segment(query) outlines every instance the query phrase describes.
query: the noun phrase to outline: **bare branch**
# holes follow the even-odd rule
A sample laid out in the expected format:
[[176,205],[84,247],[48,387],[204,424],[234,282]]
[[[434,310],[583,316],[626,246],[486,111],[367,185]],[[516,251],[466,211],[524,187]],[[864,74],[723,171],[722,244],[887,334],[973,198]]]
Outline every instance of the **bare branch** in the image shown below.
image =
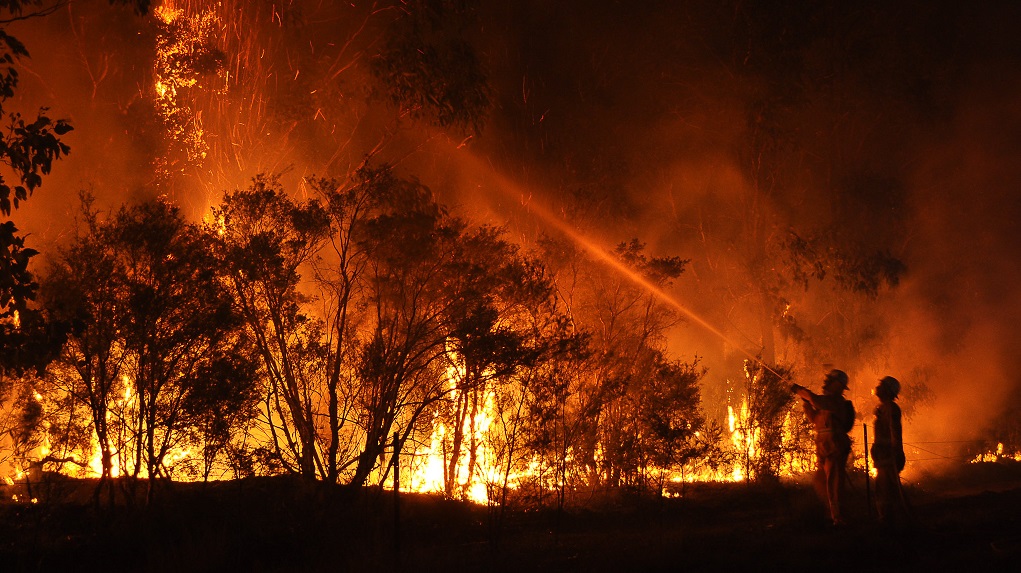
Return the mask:
[[57,0],[57,2],[51,6],[40,8],[35,11],[27,13],[14,15],[4,19],[0,19],[0,25],[6,25],[18,21],[47,16],[70,4],[70,0]]

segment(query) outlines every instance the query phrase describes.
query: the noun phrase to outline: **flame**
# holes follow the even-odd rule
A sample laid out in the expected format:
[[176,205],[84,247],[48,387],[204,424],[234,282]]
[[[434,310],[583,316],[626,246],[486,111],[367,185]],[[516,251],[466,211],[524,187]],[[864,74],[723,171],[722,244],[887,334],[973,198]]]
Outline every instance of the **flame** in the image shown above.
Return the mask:
[[728,426],[730,433],[732,447],[738,456],[733,465],[731,479],[735,482],[744,481],[750,477],[746,474],[746,468],[741,466],[744,462],[754,460],[757,456],[759,433],[757,428],[750,428],[747,396],[742,401],[740,409],[736,412],[732,406],[728,404]]
[[154,102],[168,136],[186,155],[186,161],[175,167],[173,158],[167,157],[162,158],[156,170],[161,177],[167,177],[173,165],[176,172],[202,161],[207,156],[208,150],[200,112],[195,111],[190,103],[189,90],[200,86],[200,78],[211,70],[198,70],[192,62],[203,59],[199,50],[209,50],[219,35],[222,24],[211,7],[206,7],[193,14],[186,14],[184,9],[176,8],[172,2],[165,2],[153,12],[161,24],[157,40],[157,53],[153,63],[154,90]]
[[[493,392],[488,392],[484,399],[484,406],[473,420],[466,419],[462,430],[465,442],[471,442],[477,446],[474,472],[469,472],[467,466],[470,451],[466,446],[460,453],[459,463],[453,464],[458,474],[452,480],[457,491],[464,492],[465,498],[477,503],[492,503],[489,485],[501,482],[504,470],[489,438],[488,432],[497,418]],[[735,453],[733,464],[717,470],[688,466],[668,473],[666,479],[671,483],[715,481],[720,482],[741,482],[752,478],[749,472],[760,453],[760,431],[751,425],[748,400],[745,395],[737,407],[728,405],[729,448]],[[450,466],[452,430],[438,415],[434,413],[432,429],[428,443],[418,448],[414,453],[409,467],[410,475],[402,489],[422,493],[443,493]],[[540,462],[533,458],[526,467],[509,475],[508,488],[512,490],[519,488],[524,479],[534,479],[540,475]],[[464,373],[456,367],[450,367],[447,373],[451,401],[460,398],[457,383]],[[815,467],[792,459],[784,467],[784,477],[790,477],[800,472],[811,470]],[[785,440],[795,440],[795,420],[789,413],[784,422]],[[597,461],[601,458],[602,445],[596,444],[594,456]],[[561,485],[553,480],[543,486],[553,489]],[[667,491],[664,495],[680,495]]]
[[[474,417],[465,419],[461,429],[467,446],[463,445],[454,467],[457,474],[450,479],[459,491],[463,491],[468,499],[477,503],[488,503],[489,497],[487,483],[493,483],[501,474],[496,457],[486,436],[494,419],[493,413],[495,408],[492,392],[487,392],[484,401],[484,405]],[[450,430],[439,418],[439,414],[435,414],[428,447],[418,449],[414,452],[408,491],[434,493],[445,492],[445,484],[450,465]],[[446,375],[450,390],[450,398],[455,401],[460,398],[462,392],[458,387],[458,381],[463,380],[464,372],[461,362],[454,357]],[[475,468],[468,467],[473,445],[475,449]]]
[[[732,464],[717,470],[689,466],[667,473],[666,481],[674,484],[698,482],[741,482],[755,477],[749,473],[754,461],[761,455],[760,432],[751,425],[748,400],[744,395],[739,406],[728,406],[728,445],[735,456]],[[485,406],[475,417],[473,427],[470,420],[465,420],[463,430],[466,442],[472,439],[477,446],[475,468],[469,484],[466,465],[470,453],[466,447],[461,453],[454,482],[467,499],[477,503],[492,503],[488,484],[499,483],[503,477],[499,459],[486,435],[497,417],[492,392],[485,397]],[[402,490],[424,493],[444,493],[445,479],[450,463],[450,444],[452,432],[436,413],[428,445],[419,448],[414,452],[410,466],[411,476]],[[532,459],[527,468],[511,473],[507,488],[513,490],[519,488],[522,481],[540,475],[540,461]],[[813,464],[791,457],[782,469],[782,477],[793,477],[803,472],[815,470]],[[784,421],[784,441],[797,440],[794,413],[789,413]],[[456,401],[458,397],[456,382],[462,374],[456,368],[450,368],[447,375],[451,390],[451,399]],[[601,458],[602,446],[597,443],[594,456],[597,461]],[[553,489],[563,484],[551,482],[544,486]],[[663,492],[669,496],[681,495],[676,492]]]
[[203,217],[203,222],[213,228],[218,236],[222,237],[226,234],[227,228],[225,217],[221,214],[215,215],[212,214],[212,206],[211,206],[205,210]]
[[1003,443],[999,442],[995,450],[979,454],[968,462],[973,464],[978,463],[993,463],[1005,460],[1009,460],[1021,462],[1021,450],[1010,453],[1005,453],[1005,447]]
[[[465,440],[455,464],[450,462],[454,430],[449,419],[440,412],[434,413],[428,441],[402,455],[405,465],[401,469],[401,490],[417,492],[446,493],[478,503],[494,503],[494,484],[506,483],[509,490],[519,489],[523,483],[534,483],[551,491],[564,486],[562,474],[551,472],[538,456],[520,461],[509,472],[506,459],[500,449],[502,425],[496,388],[478,390],[478,411],[467,416],[460,430]],[[673,484],[702,481],[739,482],[755,478],[753,461],[761,454],[760,433],[749,420],[749,399],[744,395],[728,407],[725,446],[735,454],[735,461],[715,469],[702,467],[703,459],[681,468],[649,468]],[[175,447],[166,456],[164,462],[167,474],[180,481],[198,480],[203,476],[194,471],[196,462],[201,460],[201,446]],[[55,468],[77,477],[100,477],[102,473],[102,451],[94,434],[89,446],[76,453],[63,453],[61,457],[84,460]],[[147,477],[146,467],[136,468],[129,454],[133,449],[132,442],[112,437],[111,442],[111,475],[115,477],[137,473],[142,477]],[[125,417],[129,420],[139,406],[132,379],[124,374],[107,416],[108,420]],[[456,403],[461,396],[465,373],[461,362],[456,356],[451,356],[444,383],[450,400]],[[23,467],[17,467],[4,479],[9,485],[24,480],[31,463],[40,461],[50,454],[51,444],[45,437],[43,443],[22,460]],[[797,412],[791,412],[785,422],[785,440],[798,439],[793,430]],[[792,462],[784,467],[782,477],[813,469]],[[33,389],[29,396],[41,402],[46,411],[51,397]],[[594,455],[597,461],[602,457],[602,447],[597,442]],[[569,465],[576,454],[569,449],[564,454]],[[1004,455],[1002,445],[997,455]],[[448,476],[452,468],[456,475]]]
[[413,466],[412,475],[408,489],[415,492],[442,492],[444,488],[445,460],[443,453],[443,446],[447,430],[443,422],[435,421],[428,448],[422,451],[416,451],[414,459],[418,460],[418,465]]
[[183,15],[184,11],[181,9],[175,8],[172,0],[167,0],[153,11],[154,16],[164,23],[169,24],[173,22]]
[[[102,452],[98,444],[98,440],[93,436],[91,447],[92,447],[93,453],[88,464],[89,477],[97,478],[103,476],[102,457]],[[111,477],[117,478],[121,475],[120,461],[117,448],[111,445],[111,458],[112,462],[111,469]]]

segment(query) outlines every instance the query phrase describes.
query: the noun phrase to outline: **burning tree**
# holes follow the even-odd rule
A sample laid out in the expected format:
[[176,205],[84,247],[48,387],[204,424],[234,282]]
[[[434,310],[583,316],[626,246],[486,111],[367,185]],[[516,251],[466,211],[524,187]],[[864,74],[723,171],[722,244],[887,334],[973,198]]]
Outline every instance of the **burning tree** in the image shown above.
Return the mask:
[[746,360],[744,372],[744,401],[738,414],[732,413],[734,440],[739,462],[742,466],[742,475],[749,479],[764,480],[776,480],[788,470],[797,467],[804,467],[801,462],[811,457],[810,443],[806,441],[808,431],[804,417],[793,413],[794,397],[790,390],[792,375],[792,368],[778,364],[768,365],[759,360]]
[[259,177],[248,189],[225,194],[222,206],[214,210],[211,232],[215,233],[227,284],[260,356],[267,382],[263,396],[269,447],[275,460],[311,479],[326,473],[318,446],[313,401],[321,390],[323,363],[311,368],[323,355],[320,325],[309,317],[305,308],[306,296],[299,289],[301,278],[298,270],[315,256],[329,233],[329,220],[323,207],[315,201],[300,204],[291,200],[274,180]]
[[54,263],[45,283],[52,311],[73,325],[59,363],[49,372],[56,386],[86,405],[97,445],[102,486],[118,471],[124,475],[149,478],[148,499],[152,498],[155,480],[172,476],[168,455],[201,447],[208,463],[223,445],[222,425],[235,426],[239,416],[250,413],[252,371],[247,342],[238,331],[239,319],[220,279],[209,236],[182,219],[177,209],[160,200],[121,209],[102,222],[85,200],[84,224],[75,240]]
[[[587,335],[585,355],[575,355],[578,362],[547,379],[550,385],[535,389],[544,399],[533,404],[537,415],[559,421],[539,431],[540,442],[560,443],[553,455],[560,474],[557,480],[560,488],[566,488],[568,458],[573,469],[590,487],[647,486],[650,472],[654,467],[675,467],[703,450],[698,442],[704,422],[699,406],[698,382],[702,376],[695,364],[673,363],[663,357],[663,334],[678,318],[652,291],[617,273],[604,273],[603,264],[588,260],[568,245],[546,240],[547,260],[554,261],[559,298],[565,301],[574,325]],[[682,272],[685,261],[677,257],[648,258],[643,244],[636,240],[618,245],[613,254],[622,266],[657,288],[665,287]]]
[[380,212],[368,224],[358,243],[370,256],[366,269],[368,314],[366,342],[359,361],[359,424],[367,436],[351,483],[363,484],[389,442],[390,431],[398,430],[401,443],[410,436],[432,404],[451,392],[444,374],[449,343],[459,339],[470,358],[482,358],[482,348],[498,351],[486,360],[496,359],[509,340],[487,307],[486,294],[480,288],[494,269],[501,268],[497,260],[484,265],[468,253],[485,245],[486,249],[476,253],[498,253],[497,235],[484,229],[472,229],[466,222],[450,216],[445,209],[435,203],[429,191],[418,183],[398,180],[385,174]]
[[656,358],[653,376],[648,382],[646,393],[640,399],[636,414],[641,424],[639,434],[643,472],[655,469],[658,473],[658,491],[662,492],[666,476],[682,470],[694,460],[711,456],[716,445],[717,432],[706,421],[700,406],[700,384],[706,370],[699,367],[697,362],[668,361],[662,354]]

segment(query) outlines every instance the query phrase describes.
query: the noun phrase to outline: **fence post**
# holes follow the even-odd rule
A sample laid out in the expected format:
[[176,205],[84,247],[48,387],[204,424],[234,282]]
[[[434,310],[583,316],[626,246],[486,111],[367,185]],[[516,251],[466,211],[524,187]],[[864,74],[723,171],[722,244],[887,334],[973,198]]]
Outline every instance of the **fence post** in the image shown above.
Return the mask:
[[393,456],[392,460],[394,481],[393,480],[394,508],[394,534],[395,552],[399,559],[401,547],[400,530],[400,498],[399,494],[400,486],[400,468],[399,457],[400,453],[399,446],[400,444],[398,432],[393,432]]
[[866,497],[868,509],[868,514],[871,519],[872,516],[872,506],[871,497],[870,476],[868,438],[867,424],[863,422],[864,450],[865,471],[866,491]]

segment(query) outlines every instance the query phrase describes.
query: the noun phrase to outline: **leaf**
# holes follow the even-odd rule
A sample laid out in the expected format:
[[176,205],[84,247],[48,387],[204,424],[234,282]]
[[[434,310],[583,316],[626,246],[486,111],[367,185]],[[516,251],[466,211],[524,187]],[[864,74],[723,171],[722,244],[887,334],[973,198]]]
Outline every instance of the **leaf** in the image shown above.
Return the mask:
[[29,56],[29,52],[23,43],[15,37],[9,35],[0,28],[0,43],[6,44],[6,45],[13,55],[18,56]]
[[74,129],[71,125],[64,120],[58,120],[52,130],[58,135],[64,135]]

